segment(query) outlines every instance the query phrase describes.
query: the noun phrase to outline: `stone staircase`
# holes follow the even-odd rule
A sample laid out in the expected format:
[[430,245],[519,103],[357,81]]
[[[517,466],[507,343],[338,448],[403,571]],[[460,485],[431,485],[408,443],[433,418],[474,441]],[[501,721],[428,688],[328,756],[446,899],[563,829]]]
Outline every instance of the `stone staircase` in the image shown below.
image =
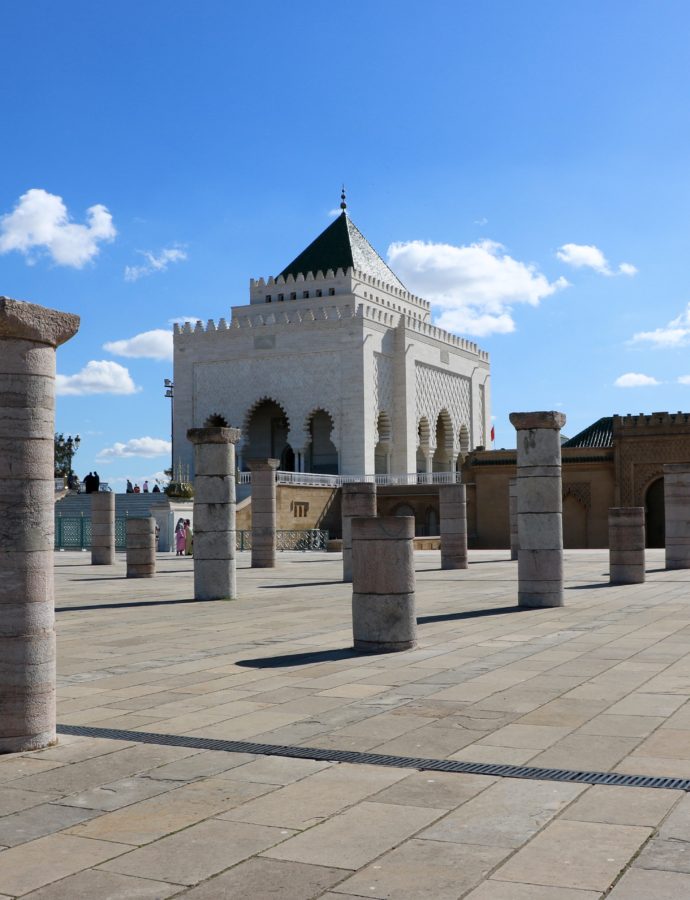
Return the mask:
[[[155,505],[158,511],[163,507],[167,510],[171,509],[167,495],[163,493],[134,494],[118,493],[115,497],[115,517],[141,517],[151,514],[151,507]],[[56,515],[91,517],[91,495],[68,492],[65,496],[56,500],[55,509]]]

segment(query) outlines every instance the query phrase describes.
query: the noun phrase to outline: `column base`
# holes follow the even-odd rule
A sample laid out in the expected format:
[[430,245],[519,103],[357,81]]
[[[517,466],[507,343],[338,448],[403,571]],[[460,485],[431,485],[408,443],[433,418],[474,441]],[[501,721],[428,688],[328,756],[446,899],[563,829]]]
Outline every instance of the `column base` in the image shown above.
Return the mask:
[[0,754],[24,752],[41,750],[55,745],[59,742],[57,736],[55,728],[35,735],[29,735],[9,737],[0,737]]
[[540,594],[528,593],[524,593],[518,592],[518,605],[522,608],[543,608],[560,607],[564,606],[563,592],[552,592]]
[[418,642],[416,640],[392,643],[372,642],[359,640],[355,640],[353,646],[354,650],[359,653],[366,654],[377,654],[399,652],[416,648]]

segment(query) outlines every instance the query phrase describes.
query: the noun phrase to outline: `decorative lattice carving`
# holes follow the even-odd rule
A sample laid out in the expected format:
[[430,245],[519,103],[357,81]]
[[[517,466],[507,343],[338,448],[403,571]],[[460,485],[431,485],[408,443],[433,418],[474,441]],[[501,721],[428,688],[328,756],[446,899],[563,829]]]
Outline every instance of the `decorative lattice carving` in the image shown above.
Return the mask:
[[373,408],[375,419],[380,411],[384,411],[392,416],[394,399],[393,394],[393,375],[394,361],[392,357],[376,352],[373,355]]
[[450,416],[453,430],[454,452],[459,452],[459,430],[463,424],[471,431],[470,407],[471,383],[469,378],[458,375],[417,362],[415,369],[416,403],[416,413],[417,423],[423,416],[428,420],[430,428],[430,444],[435,443],[435,424],[442,409],[447,410]]
[[663,474],[662,467],[663,463],[684,463],[690,461],[690,434],[673,434],[650,437],[633,437],[626,434],[616,439],[617,461],[621,506],[644,506],[645,492],[651,481]]
[[589,483],[583,482],[577,482],[573,483],[563,484],[562,491],[563,501],[568,496],[572,496],[582,504],[588,510],[591,506],[591,487]]

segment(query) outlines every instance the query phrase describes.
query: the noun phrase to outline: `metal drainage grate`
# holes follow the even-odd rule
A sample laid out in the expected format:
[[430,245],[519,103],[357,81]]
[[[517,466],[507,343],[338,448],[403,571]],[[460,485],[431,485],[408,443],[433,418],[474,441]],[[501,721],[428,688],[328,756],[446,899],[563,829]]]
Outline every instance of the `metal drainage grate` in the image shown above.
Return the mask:
[[582,783],[588,784],[654,788],[690,791],[690,779],[684,778],[660,777],[537,767],[465,762],[460,761],[415,757],[394,756],[365,752],[278,745],[154,733],[74,725],[57,725],[58,734],[129,741],[145,744],[175,746],[203,750],[210,750],[356,764],[374,765],[401,768],[514,778]]

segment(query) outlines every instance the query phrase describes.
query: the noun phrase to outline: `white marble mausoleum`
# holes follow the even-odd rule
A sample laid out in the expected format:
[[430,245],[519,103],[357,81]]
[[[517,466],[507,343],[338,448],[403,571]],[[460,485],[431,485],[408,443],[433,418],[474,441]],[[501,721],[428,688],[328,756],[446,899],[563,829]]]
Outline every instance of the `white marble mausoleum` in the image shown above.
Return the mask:
[[343,197],[342,213],[300,254],[276,276],[250,281],[250,304],[231,307],[231,319],[175,326],[173,458],[193,473],[192,447],[186,439],[187,428],[201,427],[209,416],[217,413],[243,432],[237,448],[239,468],[251,457],[278,457],[281,470],[348,475],[455,471],[468,450],[487,444],[490,427],[490,368],[488,355],[474,343],[432,325],[429,302],[409,292],[348,217]]

